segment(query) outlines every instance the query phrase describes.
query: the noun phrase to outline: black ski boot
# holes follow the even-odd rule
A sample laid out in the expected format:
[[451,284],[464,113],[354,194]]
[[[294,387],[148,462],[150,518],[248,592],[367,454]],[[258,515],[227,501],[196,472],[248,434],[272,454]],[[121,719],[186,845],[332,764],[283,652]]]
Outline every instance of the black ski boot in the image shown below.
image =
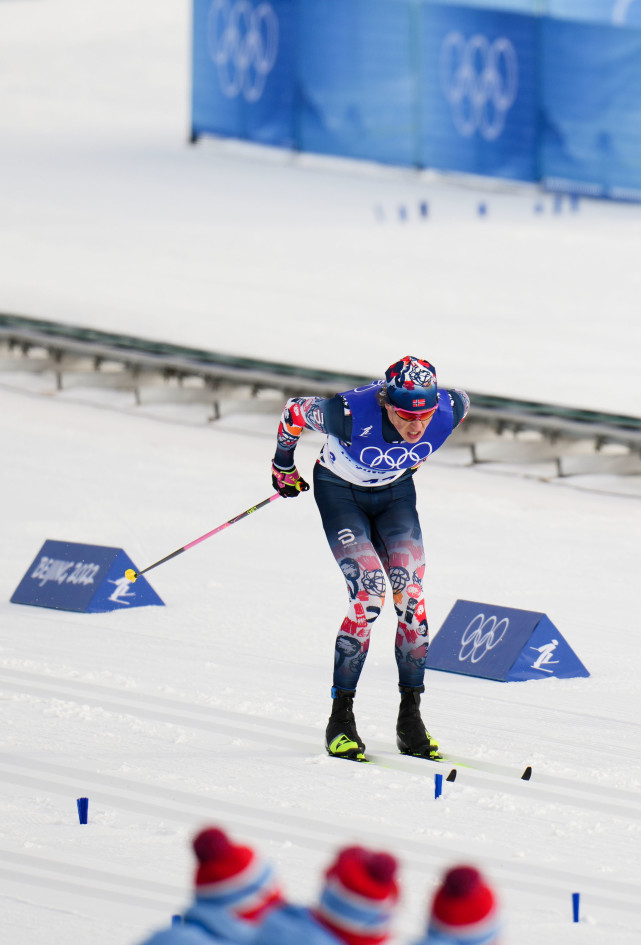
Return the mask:
[[356,761],[367,761],[364,754],[365,746],[357,732],[353,709],[354,692],[347,691],[333,687],[332,692],[333,701],[331,714],[327,725],[325,741],[326,749],[331,756]]
[[420,714],[420,698],[424,690],[424,686],[417,688],[399,686],[401,697],[397,726],[397,746],[401,753],[439,761],[441,757],[438,751],[438,744],[426,729]]

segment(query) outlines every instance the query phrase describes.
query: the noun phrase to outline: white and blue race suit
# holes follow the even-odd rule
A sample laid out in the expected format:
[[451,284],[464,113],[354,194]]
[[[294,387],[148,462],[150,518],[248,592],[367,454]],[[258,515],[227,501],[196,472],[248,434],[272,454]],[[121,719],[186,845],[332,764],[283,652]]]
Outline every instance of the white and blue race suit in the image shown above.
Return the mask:
[[338,689],[355,691],[367,654],[371,629],[383,606],[386,592],[386,575],[391,587],[397,619],[395,653],[400,687],[420,688],[423,684],[429,635],[423,592],[425,554],[417,510],[413,474],[439,448],[467,414],[469,399],[463,391],[440,389],[437,410],[417,443],[404,442],[378,399],[382,381],[376,381],[364,387],[353,389],[328,399],[299,397],[290,399],[285,406],[279,427],[275,464],[284,469],[294,466],[294,450],[303,429],[314,429],[326,436],[314,469],[314,492],[327,540],[346,581],[349,594],[349,609],[336,637],[333,685]]

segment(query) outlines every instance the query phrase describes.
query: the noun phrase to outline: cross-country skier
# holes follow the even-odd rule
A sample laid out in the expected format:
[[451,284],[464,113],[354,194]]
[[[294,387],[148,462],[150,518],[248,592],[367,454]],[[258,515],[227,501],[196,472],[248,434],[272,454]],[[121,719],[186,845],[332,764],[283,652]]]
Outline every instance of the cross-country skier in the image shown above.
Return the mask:
[[425,661],[429,640],[423,592],[425,558],[413,479],[414,473],[466,417],[470,400],[462,390],[439,390],[433,364],[408,355],[387,368],[384,378],[325,399],[317,397],[296,397],[287,401],[279,425],[277,447],[272,465],[272,485],[282,496],[293,497],[310,488],[294,465],[294,450],[305,427],[326,435],[313,475],[315,497],[329,545],[346,579],[349,595],[349,609],[336,638],[331,714],[326,731],[326,748],[331,756],[364,761],[365,746],[357,732],[352,702],[368,651],[371,626],[382,610],[385,593],[385,572],[390,582],[398,621],[395,650],[401,699],[397,725],[397,746],[402,753],[429,758],[438,757],[438,744],[426,730],[420,714],[420,697],[424,690]]

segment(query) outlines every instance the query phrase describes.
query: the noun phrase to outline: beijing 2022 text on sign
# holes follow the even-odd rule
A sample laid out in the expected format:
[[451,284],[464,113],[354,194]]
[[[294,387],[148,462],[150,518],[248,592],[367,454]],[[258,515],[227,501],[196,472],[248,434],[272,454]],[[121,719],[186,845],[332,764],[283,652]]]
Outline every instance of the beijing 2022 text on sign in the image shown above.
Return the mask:
[[560,678],[587,677],[591,675],[558,630],[545,614],[458,599],[430,646],[426,662],[427,668],[503,681],[520,681],[553,677]]
[[88,545],[62,541],[46,540],[13,594],[10,602],[84,613],[104,612],[148,605],[164,605],[145,577],[139,576],[134,585],[125,576],[125,571],[130,568],[136,570],[135,565],[122,549],[112,547]]

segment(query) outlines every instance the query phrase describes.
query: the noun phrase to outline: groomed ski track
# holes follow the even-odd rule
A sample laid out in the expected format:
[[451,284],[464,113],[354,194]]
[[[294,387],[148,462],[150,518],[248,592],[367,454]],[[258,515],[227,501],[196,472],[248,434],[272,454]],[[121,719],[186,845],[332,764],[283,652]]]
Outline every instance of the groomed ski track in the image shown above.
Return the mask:
[[[327,851],[328,855],[345,840],[343,827],[322,820],[267,806],[263,810],[219,795],[215,787],[207,794],[160,785],[99,771],[81,763],[54,764],[25,750],[0,752],[0,782],[36,795],[65,795],[72,805],[79,785],[91,796],[92,809],[115,809],[160,822],[169,820],[190,826],[197,819],[215,818],[256,839],[274,840]],[[319,730],[289,721],[286,734],[280,721],[81,681],[4,668],[0,672],[0,684],[6,697],[28,701],[45,713],[53,704],[92,708],[112,716],[128,717],[139,725],[151,720],[189,731],[200,730],[232,739],[236,751],[268,763],[292,765],[319,764],[319,777],[327,765],[343,765],[317,751],[322,738]],[[535,765],[531,782],[518,780],[519,763],[505,767],[506,776],[472,768],[459,768],[456,783],[444,785],[446,794],[437,802],[431,802],[433,773],[447,771],[453,765],[429,763],[399,756],[382,743],[367,744],[377,756],[394,762],[394,770],[375,766],[357,766],[374,785],[393,779],[411,779],[413,792],[424,791],[426,817],[436,816],[439,809],[428,804],[445,804],[457,792],[475,793],[481,798],[508,794],[535,824],[542,805],[557,805],[594,813],[605,824],[614,817],[641,823],[641,799],[638,792],[585,780],[551,775]],[[180,907],[181,890],[174,886],[66,861],[13,850],[0,853],[0,875],[16,884],[48,886],[117,903],[135,905],[165,914],[172,899]],[[578,884],[593,904],[638,913],[641,884],[567,872],[494,857],[488,860],[496,877],[508,888],[539,893],[547,899],[567,899],[567,889]],[[403,839],[404,868],[427,876],[442,862],[469,855],[465,845]],[[395,846],[397,839],[387,830],[351,815],[352,826],[375,845]],[[202,762],[215,769],[217,748],[213,743],[210,757]]]

